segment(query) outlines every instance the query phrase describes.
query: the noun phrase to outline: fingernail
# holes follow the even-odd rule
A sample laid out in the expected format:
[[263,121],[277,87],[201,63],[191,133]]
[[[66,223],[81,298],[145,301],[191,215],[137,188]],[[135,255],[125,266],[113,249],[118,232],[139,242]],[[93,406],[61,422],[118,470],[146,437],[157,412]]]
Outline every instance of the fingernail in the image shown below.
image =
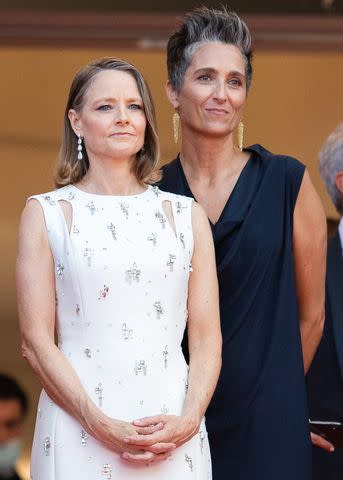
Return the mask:
[[127,453],[125,452],[123,453],[122,453],[121,457],[125,459],[129,458],[128,457]]
[[334,447],[330,447],[330,452],[334,452]]

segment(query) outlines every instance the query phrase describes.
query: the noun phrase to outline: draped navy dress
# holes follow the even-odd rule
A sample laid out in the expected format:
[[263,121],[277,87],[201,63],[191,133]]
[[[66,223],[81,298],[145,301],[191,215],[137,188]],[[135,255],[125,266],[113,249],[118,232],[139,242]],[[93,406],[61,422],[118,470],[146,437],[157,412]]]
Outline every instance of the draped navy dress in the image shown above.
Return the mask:
[[[293,212],[305,169],[301,163],[291,157],[272,154],[258,144],[246,149],[251,154],[216,224],[211,226],[215,244],[220,296],[221,322],[223,338],[223,365],[217,388],[206,414],[206,420],[210,441],[214,480],[311,480],[311,446],[308,427],[308,416],[292,251],[293,223]],[[164,168],[164,175],[159,187],[164,190],[193,197],[178,157]]]

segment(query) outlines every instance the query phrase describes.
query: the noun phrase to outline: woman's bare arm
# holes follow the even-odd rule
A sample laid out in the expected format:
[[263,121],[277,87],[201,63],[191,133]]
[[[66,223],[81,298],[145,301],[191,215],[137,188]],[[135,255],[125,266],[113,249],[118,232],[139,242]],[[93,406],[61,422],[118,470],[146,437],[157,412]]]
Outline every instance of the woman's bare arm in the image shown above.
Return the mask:
[[319,343],[322,335],[324,321],[326,254],[327,232],[326,219],[323,207],[318,195],[313,186],[306,170],[299,192],[294,212],[294,220],[293,243],[297,296],[300,320],[300,326],[305,374],[307,372]]
[[220,324],[218,285],[213,241],[208,219],[204,211],[198,204],[194,204],[193,211],[193,225],[195,248],[192,261],[193,271],[190,276],[188,307],[189,314],[188,325],[188,340],[190,361],[189,365],[188,390],[184,406],[183,416],[196,418],[197,423],[203,417],[214,392],[221,368],[221,350],[222,342]]

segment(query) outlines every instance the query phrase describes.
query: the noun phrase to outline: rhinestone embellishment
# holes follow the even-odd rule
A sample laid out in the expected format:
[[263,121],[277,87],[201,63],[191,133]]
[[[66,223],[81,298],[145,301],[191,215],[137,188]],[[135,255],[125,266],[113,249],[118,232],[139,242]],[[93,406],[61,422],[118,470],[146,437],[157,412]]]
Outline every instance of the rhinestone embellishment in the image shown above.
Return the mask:
[[51,442],[49,437],[46,437],[44,441],[43,446],[44,452],[46,456],[49,456],[51,447]]
[[88,258],[87,259],[88,268],[89,267],[91,267],[91,258],[94,254],[94,249],[92,249],[88,247],[87,246],[84,250],[84,257]]
[[95,388],[95,392],[98,399],[99,405],[99,407],[102,407],[102,401],[104,397],[103,396],[103,390],[102,383],[99,383],[97,387]]
[[156,210],[155,215],[156,219],[161,223],[163,229],[165,229],[166,220],[164,216],[161,212],[157,211]]
[[161,318],[161,315],[163,315],[164,311],[162,307],[161,303],[158,299],[158,301],[154,302],[153,306],[155,309],[158,320],[159,319]]
[[92,201],[90,202],[85,206],[89,209],[89,210],[92,216],[94,215],[97,209],[96,208],[93,201]]
[[100,290],[98,298],[100,300],[105,300],[107,297],[109,293],[109,287],[106,285],[104,285],[103,289]]
[[185,461],[188,465],[189,468],[192,473],[193,471],[193,465],[192,458],[186,454],[185,455]]
[[185,240],[183,232],[182,234],[181,232],[179,236],[180,240],[180,241],[182,245],[184,249],[185,247]]
[[205,435],[203,430],[202,429],[199,433],[200,441],[201,452],[203,455],[203,450]]
[[92,356],[92,352],[90,348],[86,348],[84,351],[84,353],[87,358],[91,358]]
[[186,208],[186,206],[182,205],[183,204],[179,201],[177,201],[176,204],[176,210],[177,214],[179,214],[183,211],[181,210]]
[[47,195],[43,197],[45,201],[51,205],[55,205],[57,203],[48,195]]
[[151,241],[154,246],[156,246],[157,242],[157,237],[156,233],[151,233],[147,238],[148,241]]
[[81,432],[81,444],[82,446],[86,446],[87,444],[88,437],[87,433],[83,430]]
[[81,305],[77,304],[76,305],[75,311],[78,316],[80,313],[80,306]]
[[120,203],[120,208],[124,215],[127,220],[129,215],[129,209],[128,211],[129,205],[124,203]]
[[164,349],[162,353],[163,353],[164,361],[164,365],[165,369],[167,368],[168,364],[168,358],[169,352],[168,353],[168,348],[167,344],[164,348]]
[[134,262],[131,268],[126,271],[126,277],[127,281],[131,284],[133,281],[138,282],[139,282],[140,277],[141,273],[141,270],[138,269],[136,263]]
[[176,256],[173,254],[169,254],[169,259],[167,263],[166,264],[169,268],[170,272],[173,272],[175,260],[176,260]]
[[128,328],[126,323],[123,323],[122,326],[122,335],[125,340],[132,339],[133,335],[133,330]]
[[111,233],[113,240],[116,240],[117,239],[116,234],[116,229],[113,223],[111,223],[107,225],[107,228]]
[[138,360],[140,361],[136,361],[134,371],[135,371],[135,375],[141,374],[142,372],[145,377],[147,373],[147,365],[145,360]]
[[102,473],[104,477],[106,480],[110,480],[112,477],[112,469],[110,465],[111,464],[104,464],[102,469]]
[[165,404],[164,403],[161,409],[161,413],[167,415],[169,411],[169,410]]
[[161,193],[160,189],[156,186],[153,187],[153,192],[156,196],[157,198]]
[[59,261],[58,260],[56,268],[56,272],[59,278],[62,279],[64,275],[64,265]]

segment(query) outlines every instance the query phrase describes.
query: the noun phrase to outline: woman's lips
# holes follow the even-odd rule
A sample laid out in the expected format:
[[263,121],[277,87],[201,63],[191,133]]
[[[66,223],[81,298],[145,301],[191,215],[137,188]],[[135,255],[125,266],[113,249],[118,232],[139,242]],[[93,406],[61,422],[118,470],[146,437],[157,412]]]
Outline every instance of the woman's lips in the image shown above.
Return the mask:
[[229,112],[227,110],[218,108],[208,108],[205,110],[216,115],[227,115]]
[[111,135],[111,136],[115,136],[119,137],[124,136],[133,136],[133,134],[129,132],[116,132],[112,134]]

